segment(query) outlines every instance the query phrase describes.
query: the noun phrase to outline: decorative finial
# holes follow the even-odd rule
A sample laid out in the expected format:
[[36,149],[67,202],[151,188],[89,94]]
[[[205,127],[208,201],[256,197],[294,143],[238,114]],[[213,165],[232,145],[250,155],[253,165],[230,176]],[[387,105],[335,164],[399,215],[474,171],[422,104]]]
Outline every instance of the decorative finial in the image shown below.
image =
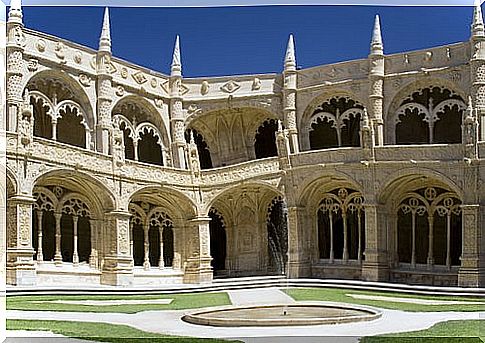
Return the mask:
[[99,42],[99,51],[110,52],[111,52],[111,43],[110,26],[109,11],[108,7],[106,7],[104,13],[104,17],[103,21],[102,30]]
[[371,46],[370,48],[371,54],[383,54],[383,46],[381,30],[380,19],[379,15],[376,15],[374,25],[371,42]]
[[278,125],[278,132],[282,132],[283,130],[283,128],[282,121],[280,120],[277,121]]
[[295,46],[294,43],[293,34],[290,34],[288,42],[287,47],[285,58],[285,71],[292,70],[292,71],[296,70]]
[[475,2],[474,10],[472,28],[472,36],[481,36],[485,35],[485,32],[483,19],[481,7],[479,1]]
[[178,36],[177,34],[174,48],[173,53],[171,68],[171,76],[181,76],[181,71],[182,71],[180,51],[180,45],[179,34]]
[[21,0],[11,0],[10,4],[10,8],[8,16],[8,22],[11,23],[15,23],[22,24],[22,20],[23,16],[22,11],[22,4]]

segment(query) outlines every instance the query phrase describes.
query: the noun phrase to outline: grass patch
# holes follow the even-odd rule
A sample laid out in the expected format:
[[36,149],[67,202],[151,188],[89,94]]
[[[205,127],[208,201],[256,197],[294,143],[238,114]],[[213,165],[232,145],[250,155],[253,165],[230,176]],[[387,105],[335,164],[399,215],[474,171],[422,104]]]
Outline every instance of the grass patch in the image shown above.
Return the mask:
[[[7,296],[7,310],[36,310],[49,311],[72,312],[123,313],[135,313],[143,311],[156,310],[174,310],[198,308],[227,305],[231,304],[228,294],[224,292],[209,292],[205,293],[179,294],[157,295],[122,295],[118,296],[106,295],[44,296]],[[44,302],[37,301],[62,300],[130,300],[169,299],[174,299],[170,304],[136,304],[95,306],[89,305],[80,305]]]
[[100,342],[114,342],[118,343],[141,342],[160,343],[165,342],[188,343],[216,343],[239,342],[237,341],[230,341],[219,339],[208,339],[172,336],[146,332],[124,325],[119,325],[100,323],[81,322],[32,320],[7,320],[6,324],[7,330],[50,331],[54,333],[69,337],[87,340],[92,340]]
[[391,334],[379,336],[362,338],[361,343],[459,343],[480,343],[485,341],[485,320],[464,320],[462,321],[449,321],[436,324],[430,328],[425,330],[417,331],[395,334]]
[[[437,296],[426,296],[384,292],[362,291],[347,289],[320,288],[292,288],[294,289],[282,290],[294,299],[298,301],[326,301],[339,302],[372,306],[387,309],[408,311],[411,312],[432,312],[455,311],[464,312],[485,311],[485,305],[475,304],[472,301],[480,301],[484,302],[485,298]],[[402,303],[379,300],[355,299],[345,294],[373,295],[393,297],[410,298],[434,300],[449,300],[470,301],[470,304],[458,305],[427,305],[406,303]]]

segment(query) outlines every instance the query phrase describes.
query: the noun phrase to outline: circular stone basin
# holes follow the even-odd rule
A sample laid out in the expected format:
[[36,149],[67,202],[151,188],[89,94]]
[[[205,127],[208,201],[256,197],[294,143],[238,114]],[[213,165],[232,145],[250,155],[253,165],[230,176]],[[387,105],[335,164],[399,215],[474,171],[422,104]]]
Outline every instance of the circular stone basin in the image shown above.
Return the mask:
[[269,305],[238,307],[233,306],[195,312],[183,316],[182,320],[193,324],[215,326],[235,327],[236,326],[273,326],[337,324],[364,321],[370,321],[379,318],[383,313],[371,308],[343,304],[305,303],[295,303],[286,305]]

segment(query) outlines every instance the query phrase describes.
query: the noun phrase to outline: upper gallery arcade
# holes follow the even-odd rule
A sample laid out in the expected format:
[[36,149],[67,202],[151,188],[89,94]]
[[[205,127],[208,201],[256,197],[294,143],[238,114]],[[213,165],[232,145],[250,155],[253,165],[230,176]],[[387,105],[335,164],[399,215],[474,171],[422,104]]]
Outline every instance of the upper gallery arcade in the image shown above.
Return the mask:
[[345,278],[380,281],[476,287],[485,285],[484,174],[481,157],[485,146],[485,30],[480,6],[475,6],[470,41],[391,55],[385,55],[378,15],[375,19],[368,58],[297,70],[294,37],[289,37],[281,74],[188,78],[183,77],[180,41],[176,36],[169,76],[112,57],[109,12],[105,10],[98,51],[24,27],[20,0],[11,3],[7,24],[7,185],[7,282],[18,285],[83,282],[116,285],[211,282],[213,277],[286,273],[293,277]]

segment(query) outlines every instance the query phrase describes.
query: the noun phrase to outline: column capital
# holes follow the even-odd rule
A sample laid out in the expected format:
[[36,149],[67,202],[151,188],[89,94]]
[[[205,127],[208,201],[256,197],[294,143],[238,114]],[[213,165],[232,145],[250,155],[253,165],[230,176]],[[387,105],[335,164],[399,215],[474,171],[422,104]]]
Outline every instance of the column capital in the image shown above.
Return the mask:
[[34,203],[36,200],[33,196],[20,194],[21,195],[16,195],[7,199],[8,202],[16,204],[24,204],[28,205]]
[[210,217],[206,216],[199,216],[192,219],[190,219],[190,222],[194,224],[208,224],[212,219]]
[[105,214],[109,217],[113,217],[123,219],[128,219],[132,217],[132,215],[130,212],[121,210],[114,210],[109,212],[108,212]]

